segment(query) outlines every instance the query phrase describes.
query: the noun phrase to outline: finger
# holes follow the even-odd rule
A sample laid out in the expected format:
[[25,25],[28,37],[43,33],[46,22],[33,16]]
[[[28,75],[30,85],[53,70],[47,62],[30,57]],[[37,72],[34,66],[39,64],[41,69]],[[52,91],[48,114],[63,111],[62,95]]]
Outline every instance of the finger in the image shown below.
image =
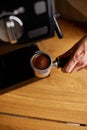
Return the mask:
[[71,71],[67,73],[71,73],[77,71],[78,71],[84,68],[85,69],[87,69],[87,63],[84,58],[85,57],[81,58],[78,62],[77,60],[77,64],[75,64],[75,65]]
[[68,63],[62,68],[62,71],[67,73],[71,73],[74,68],[78,62],[78,61],[73,60],[75,59],[70,59]]
[[86,69],[87,69],[87,65],[83,68]]
[[76,71],[83,70],[81,69],[85,68],[83,63],[81,64],[82,63],[77,63],[73,69],[72,69],[71,73]]
[[77,70],[82,68],[86,66],[87,64],[86,60],[87,62],[87,51],[86,53],[83,49],[82,51],[80,47],[77,51],[76,49],[76,52],[73,54],[72,55],[71,59],[69,61],[65,66],[63,70],[64,71],[68,72],[69,73],[74,72],[72,71],[77,71]]
[[[62,58],[71,56],[71,54],[76,52],[76,50],[79,50],[80,54],[82,51],[83,50],[87,47],[81,47],[84,46],[84,45],[87,41],[87,35],[85,36],[83,36],[78,42],[73,45],[75,46],[71,46],[73,47],[67,51],[63,54],[59,56],[60,58],[64,57]],[[82,50],[82,48],[83,48],[83,49]]]

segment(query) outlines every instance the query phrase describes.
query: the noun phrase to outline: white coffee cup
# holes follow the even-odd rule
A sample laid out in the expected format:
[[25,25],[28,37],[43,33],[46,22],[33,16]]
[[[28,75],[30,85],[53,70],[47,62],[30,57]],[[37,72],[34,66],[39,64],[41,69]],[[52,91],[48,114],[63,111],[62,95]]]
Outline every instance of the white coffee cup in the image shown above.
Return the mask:
[[34,55],[31,57],[30,62],[31,66],[34,71],[35,76],[39,78],[43,78],[49,76],[51,71],[52,66],[53,66],[52,58],[50,57],[51,56],[46,53],[42,51],[36,51]]

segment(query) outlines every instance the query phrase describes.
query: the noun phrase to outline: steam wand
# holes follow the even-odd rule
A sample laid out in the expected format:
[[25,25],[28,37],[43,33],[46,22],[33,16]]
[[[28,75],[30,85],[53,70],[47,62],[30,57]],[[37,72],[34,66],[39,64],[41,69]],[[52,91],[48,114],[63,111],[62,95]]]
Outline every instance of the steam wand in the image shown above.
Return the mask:
[[55,13],[54,18],[54,20],[55,30],[59,38],[63,38],[63,34],[60,27],[58,23],[58,20],[57,20],[60,16],[60,14],[59,13]]
[[[62,67],[61,68],[65,66],[68,61],[69,61],[70,57],[66,57],[65,59],[65,57],[63,58],[57,57],[53,62],[53,66],[57,66],[58,68]],[[63,34],[60,27],[58,23],[58,20],[57,20],[60,16],[60,14],[59,13],[55,13],[54,18],[54,20],[55,30],[57,34],[60,39],[63,38]]]

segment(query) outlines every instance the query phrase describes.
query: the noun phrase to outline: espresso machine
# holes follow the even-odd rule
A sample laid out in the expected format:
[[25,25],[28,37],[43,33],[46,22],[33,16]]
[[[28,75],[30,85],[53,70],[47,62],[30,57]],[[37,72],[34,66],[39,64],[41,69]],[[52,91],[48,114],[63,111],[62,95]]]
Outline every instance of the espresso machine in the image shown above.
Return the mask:
[[36,43],[39,41],[53,37],[55,34],[55,30],[59,38],[61,38],[64,36],[63,35],[60,28],[58,23],[57,18],[59,18],[59,14],[57,13],[55,13],[55,2],[52,0],[6,0],[1,0],[0,5],[0,89],[3,89],[10,86],[20,82],[31,78],[34,77],[33,71],[29,63],[30,58],[34,53],[35,51],[39,50]]

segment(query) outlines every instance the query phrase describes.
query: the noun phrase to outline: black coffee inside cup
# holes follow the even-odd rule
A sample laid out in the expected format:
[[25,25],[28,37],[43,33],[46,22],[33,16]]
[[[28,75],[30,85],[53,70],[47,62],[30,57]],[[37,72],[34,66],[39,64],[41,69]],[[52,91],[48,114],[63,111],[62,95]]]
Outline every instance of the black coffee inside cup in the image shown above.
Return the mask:
[[33,66],[37,69],[43,70],[49,67],[51,63],[51,60],[48,55],[44,54],[39,54],[35,55],[35,56],[32,61]]

